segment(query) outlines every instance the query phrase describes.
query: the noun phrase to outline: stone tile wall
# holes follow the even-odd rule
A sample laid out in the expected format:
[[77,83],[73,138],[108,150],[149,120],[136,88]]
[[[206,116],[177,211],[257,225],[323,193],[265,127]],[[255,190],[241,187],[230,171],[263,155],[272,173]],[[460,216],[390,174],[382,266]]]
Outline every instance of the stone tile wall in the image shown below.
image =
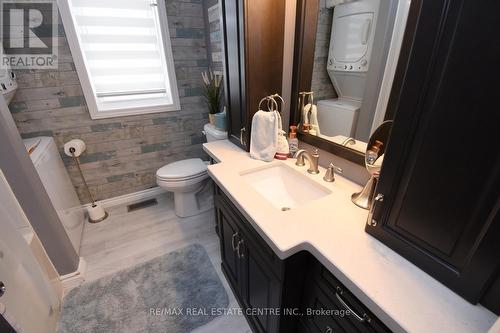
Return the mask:
[[59,44],[60,65],[57,71],[35,70],[17,71],[19,88],[10,108],[19,130],[24,138],[40,136],[53,136],[62,155],[73,183],[82,202],[87,203],[89,199],[83,188],[82,183],[74,162],[62,153],[64,143],[74,138],[80,138],[86,142],[87,150],[81,158],[82,168],[92,192],[98,200],[126,194],[156,186],[155,173],[158,168],[169,162],[192,157],[205,157],[201,145],[204,140],[202,133],[203,126],[208,120],[207,110],[201,91],[201,78],[200,73],[208,69],[207,35],[204,11],[205,6],[202,0],[166,0],[172,48],[181,103],[181,111],[169,112],[95,120],[90,117],[63,29],[60,29]]
[[320,8],[318,18],[315,53],[313,74],[311,88],[314,92],[315,101],[324,100],[322,99],[338,98],[333,85],[328,75],[327,66],[329,47],[333,17],[333,9],[326,8],[324,1],[320,1]]
[[222,47],[222,35],[220,15],[220,7],[219,0],[206,0],[207,8],[207,16],[206,21],[208,25],[207,29],[209,32],[209,55],[210,67],[215,71],[223,71],[224,61],[224,55]]

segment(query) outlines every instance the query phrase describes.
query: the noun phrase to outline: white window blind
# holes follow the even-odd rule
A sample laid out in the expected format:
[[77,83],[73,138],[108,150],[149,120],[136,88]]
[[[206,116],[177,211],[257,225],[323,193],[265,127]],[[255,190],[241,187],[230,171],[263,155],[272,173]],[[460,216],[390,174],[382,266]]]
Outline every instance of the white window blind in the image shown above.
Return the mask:
[[[166,106],[178,104],[177,90],[175,86],[175,76],[172,59],[166,59],[171,53],[166,24],[166,13],[161,13],[157,0],[67,0],[73,26],[78,42],[87,76],[90,82],[98,111],[108,111],[112,110],[153,106]],[[162,30],[161,19],[164,19],[164,25]]]

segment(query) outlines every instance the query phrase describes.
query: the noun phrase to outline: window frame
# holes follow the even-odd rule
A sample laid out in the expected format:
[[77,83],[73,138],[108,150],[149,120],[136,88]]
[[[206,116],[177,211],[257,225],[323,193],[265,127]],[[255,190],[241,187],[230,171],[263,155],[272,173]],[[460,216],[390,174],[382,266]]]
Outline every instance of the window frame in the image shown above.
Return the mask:
[[168,25],[167,13],[164,1],[157,1],[161,38],[163,45],[172,99],[172,104],[155,105],[147,106],[132,106],[111,108],[104,110],[99,110],[98,102],[98,98],[93,86],[91,79],[77,32],[75,24],[72,17],[71,10],[68,0],[57,0],[57,2],[65,31],[68,44],[70,48],[74,63],[87,104],[90,115],[92,119],[98,119],[155,113],[175,111],[180,111],[181,109],[176,76],[170,36]]

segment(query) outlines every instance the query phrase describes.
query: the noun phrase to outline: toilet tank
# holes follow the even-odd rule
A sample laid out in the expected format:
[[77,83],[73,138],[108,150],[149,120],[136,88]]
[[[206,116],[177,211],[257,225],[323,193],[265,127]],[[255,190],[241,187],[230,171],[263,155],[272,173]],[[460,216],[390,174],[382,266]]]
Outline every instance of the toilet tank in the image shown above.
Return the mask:
[[317,103],[317,117],[321,135],[332,136],[343,135],[347,137],[354,137],[355,127],[359,111],[360,105],[353,101],[334,99],[329,99],[325,100],[322,100]]
[[80,246],[84,223],[84,215],[82,207],[79,200],[55,143],[53,137],[38,137],[23,140],[27,150],[48,195],[68,235],[75,250],[79,254]]
[[204,125],[204,129],[203,133],[206,135],[207,141],[208,142],[214,141],[227,139],[227,132],[225,131],[218,130],[215,126],[209,123],[208,123]]

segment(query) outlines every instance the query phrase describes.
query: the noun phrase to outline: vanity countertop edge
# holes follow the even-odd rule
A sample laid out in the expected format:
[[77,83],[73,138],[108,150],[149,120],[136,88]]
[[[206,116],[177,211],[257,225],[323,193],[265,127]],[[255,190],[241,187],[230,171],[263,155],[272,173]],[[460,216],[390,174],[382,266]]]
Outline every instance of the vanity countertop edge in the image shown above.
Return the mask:
[[[323,182],[322,178],[326,170],[320,166],[320,173],[312,176],[306,172],[306,168],[294,167],[293,160],[266,162],[252,159],[248,153],[227,140],[223,140],[203,144],[204,151],[218,163],[208,166],[209,174],[261,236],[282,260],[302,251],[308,251],[345,285],[381,320],[394,332],[452,332],[456,333],[487,332],[497,319],[496,315],[480,305],[472,305],[397,253],[365,232],[364,227],[368,212],[354,205],[350,200],[350,195],[360,190],[361,186],[337,175],[334,183]],[[240,172],[267,165],[270,163],[284,163],[302,172],[321,185],[330,189],[332,194],[288,211],[279,211],[241,179]]]

